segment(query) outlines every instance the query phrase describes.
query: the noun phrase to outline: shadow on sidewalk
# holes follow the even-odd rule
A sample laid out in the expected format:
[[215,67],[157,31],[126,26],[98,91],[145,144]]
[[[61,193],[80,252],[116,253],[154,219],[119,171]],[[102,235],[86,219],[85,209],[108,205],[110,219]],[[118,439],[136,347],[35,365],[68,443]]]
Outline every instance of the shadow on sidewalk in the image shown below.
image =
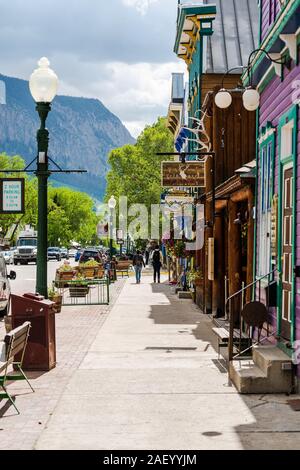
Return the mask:
[[195,303],[191,300],[180,300],[175,294],[171,292],[171,287],[168,282],[158,284],[151,284],[152,292],[156,294],[163,294],[168,301],[168,305],[151,305],[151,311],[150,318],[157,324],[182,325],[188,325],[196,328],[183,328],[177,332],[180,334],[189,334],[194,336],[197,340],[208,343],[209,343],[217,353],[218,347],[217,340],[212,332],[211,320],[207,316],[202,313]]

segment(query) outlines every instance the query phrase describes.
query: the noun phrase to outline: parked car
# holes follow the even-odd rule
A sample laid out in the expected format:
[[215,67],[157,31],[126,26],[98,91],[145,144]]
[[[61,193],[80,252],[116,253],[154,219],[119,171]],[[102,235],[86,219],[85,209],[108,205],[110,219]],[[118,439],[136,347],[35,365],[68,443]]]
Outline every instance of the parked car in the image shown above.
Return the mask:
[[75,255],[75,262],[78,262],[79,261],[82,254],[84,250],[82,249],[79,250],[78,249]]
[[7,269],[4,257],[3,257],[1,253],[0,258],[0,317],[2,318],[7,315],[10,295],[11,290],[10,287],[10,280],[12,280],[16,279],[16,275],[15,271],[10,271],[9,275],[7,272]]
[[60,247],[61,257],[65,259],[69,259],[69,250],[67,248],[63,247],[61,249]]
[[75,258],[77,251],[77,249],[73,248],[72,248],[68,250],[69,254],[70,259],[71,258]]
[[54,259],[58,261],[61,261],[61,257],[62,259],[60,248],[56,247],[49,247],[48,250],[48,261],[52,259]]
[[6,264],[13,264],[13,252],[11,251],[5,251],[3,252],[2,253],[2,254]]
[[94,250],[84,249],[80,257],[79,262],[82,263],[89,261],[91,259],[93,259],[98,262],[101,263],[102,259],[100,254],[98,250]]

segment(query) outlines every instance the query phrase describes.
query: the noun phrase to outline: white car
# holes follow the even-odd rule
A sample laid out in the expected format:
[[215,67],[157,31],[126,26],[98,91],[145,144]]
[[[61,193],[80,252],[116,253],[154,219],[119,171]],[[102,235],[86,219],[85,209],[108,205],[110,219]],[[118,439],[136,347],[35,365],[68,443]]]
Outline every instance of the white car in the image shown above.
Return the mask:
[[3,252],[2,253],[2,254],[6,264],[13,264],[13,252],[11,251],[5,251]]
[[69,257],[71,258],[75,258],[75,256],[78,250],[73,248],[72,248],[68,250]]

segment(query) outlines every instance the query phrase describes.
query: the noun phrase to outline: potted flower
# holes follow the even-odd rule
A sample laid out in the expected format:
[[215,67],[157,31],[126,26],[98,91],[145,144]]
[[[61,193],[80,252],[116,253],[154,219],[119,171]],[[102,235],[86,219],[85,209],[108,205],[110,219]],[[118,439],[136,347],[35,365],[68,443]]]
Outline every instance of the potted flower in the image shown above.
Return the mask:
[[65,262],[64,264],[57,269],[56,274],[56,282],[60,287],[64,287],[66,284],[65,280],[66,281],[71,281],[74,277],[76,275],[76,271],[74,269],[70,264]]
[[187,277],[190,284],[196,286],[200,286],[203,279],[203,274],[201,270],[199,269],[195,269],[197,270],[191,270],[189,273]]
[[85,297],[88,295],[90,288],[87,281],[86,280],[81,274],[78,274],[76,279],[71,281],[69,284],[69,287],[70,297]]
[[86,262],[79,265],[79,273],[85,278],[91,278],[98,277],[99,273],[99,270],[103,271],[103,266],[94,260],[90,260]]
[[50,288],[48,291],[48,299],[55,303],[54,310],[55,308],[55,313],[60,313],[62,308],[62,295],[60,295],[58,291],[54,288]]

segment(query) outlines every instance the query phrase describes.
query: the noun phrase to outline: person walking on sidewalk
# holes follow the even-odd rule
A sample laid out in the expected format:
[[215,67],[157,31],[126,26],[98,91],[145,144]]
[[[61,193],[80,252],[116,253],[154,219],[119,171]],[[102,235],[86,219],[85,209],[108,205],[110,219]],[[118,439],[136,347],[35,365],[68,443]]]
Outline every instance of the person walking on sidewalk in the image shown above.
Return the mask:
[[133,258],[133,264],[135,272],[136,278],[136,283],[140,285],[141,279],[142,268],[145,267],[144,259],[143,256],[140,251],[137,251]]
[[154,271],[154,283],[156,283],[156,278],[159,284],[160,282],[160,273],[163,262],[163,258],[162,253],[160,250],[159,246],[158,244],[152,253],[152,263]]

